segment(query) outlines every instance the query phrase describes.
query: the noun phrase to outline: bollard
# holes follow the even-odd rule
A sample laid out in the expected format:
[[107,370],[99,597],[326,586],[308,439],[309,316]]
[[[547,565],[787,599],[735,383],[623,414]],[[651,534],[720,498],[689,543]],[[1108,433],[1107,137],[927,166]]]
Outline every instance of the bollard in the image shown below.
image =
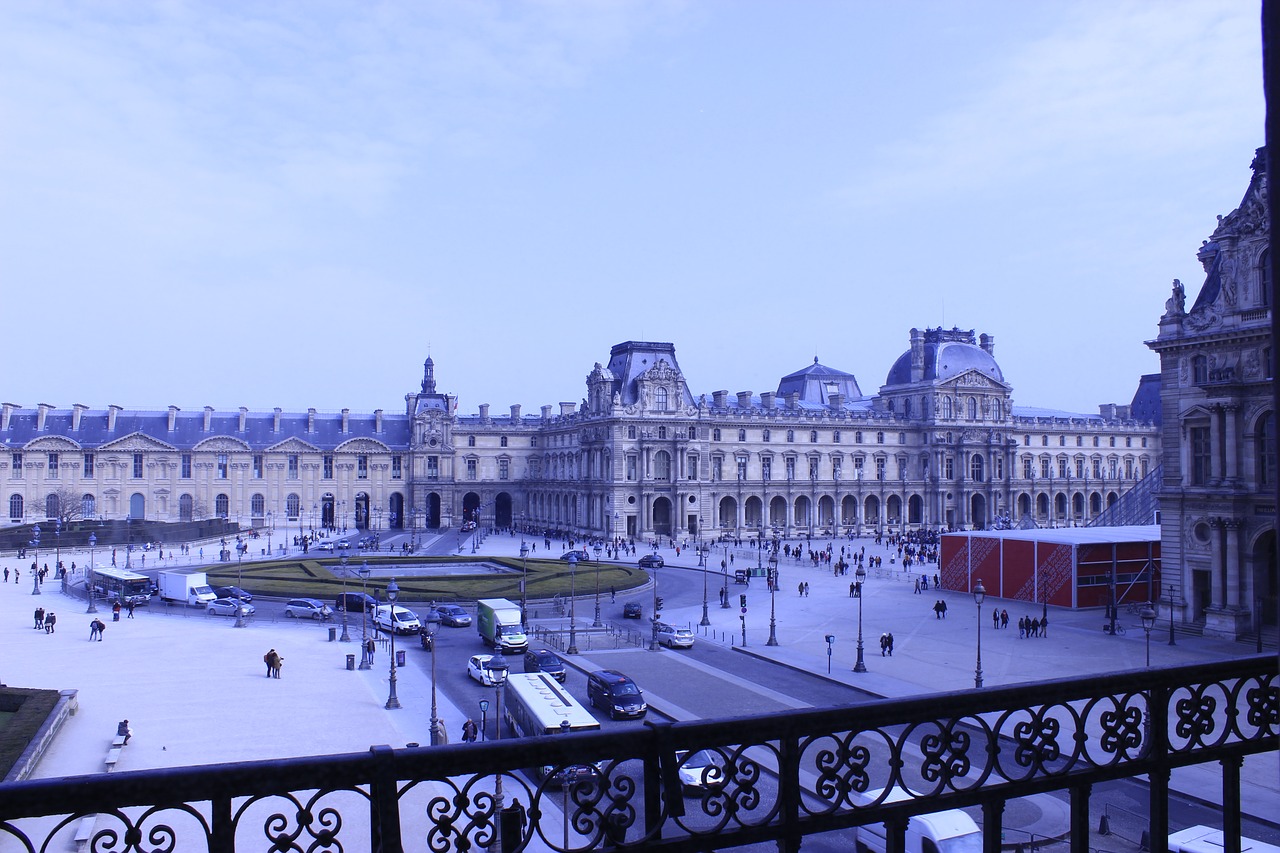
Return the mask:
[[346,669],[350,671],[355,671],[355,654],[346,654]]
[[1110,834],[1109,819],[1107,814],[1103,813],[1100,818],[1098,833],[1101,835],[1106,836]]
[[336,641],[336,636],[337,636],[335,627],[330,627],[328,630],[328,641],[332,642]]
[[401,649],[396,651],[396,663],[397,667],[404,667],[406,663],[405,651]]

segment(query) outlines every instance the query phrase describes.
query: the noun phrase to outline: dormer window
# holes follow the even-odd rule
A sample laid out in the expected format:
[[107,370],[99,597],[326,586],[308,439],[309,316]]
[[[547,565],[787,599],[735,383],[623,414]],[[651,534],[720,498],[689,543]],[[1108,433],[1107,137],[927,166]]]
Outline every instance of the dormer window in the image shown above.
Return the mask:
[[666,411],[668,407],[668,394],[667,389],[663,387],[658,387],[655,392],[655,406],[658,411]]

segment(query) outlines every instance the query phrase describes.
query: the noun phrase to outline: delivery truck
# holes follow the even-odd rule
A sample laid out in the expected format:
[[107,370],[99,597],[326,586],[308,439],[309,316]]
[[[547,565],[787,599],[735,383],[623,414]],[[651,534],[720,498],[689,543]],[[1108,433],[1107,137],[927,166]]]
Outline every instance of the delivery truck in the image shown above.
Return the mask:
[[519,606],[505,599],[482,599],[477,601],[477,617],[476,621],[479,635],[486,645],[506,653],[523,654],[527,649],[528,641],[521,622],[521,612]]
[[[944,853],[979,853],[983,850],[982,835],[976,823],[967,813],[959,809],[950,809],[929,814],[913,816],[909,819],[905,839],[905,850],[909,853],[928,853],[935,850]],[[885,823],[874,823],[856,828],[856,848],[859,853],[884,853],[888,847]],[[884,800],[885,804],[911,798],[908,793],[900,788],[894,788]],[[858,797],[863,804],[872,803],[879,798],[883,789],[875,789]]]
[[206,606],[215,600],[216,596],[209,585],[204,570],[162,570],[158,572],[158,590],[160,598],[167,602],[181,602],[193,606]]

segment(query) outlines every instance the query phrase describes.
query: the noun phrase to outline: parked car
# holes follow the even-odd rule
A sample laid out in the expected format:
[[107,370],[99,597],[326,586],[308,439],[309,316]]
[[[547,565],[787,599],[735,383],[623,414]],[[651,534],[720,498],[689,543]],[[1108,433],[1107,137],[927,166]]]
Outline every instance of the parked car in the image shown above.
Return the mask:
[[343,539],[336,542],[336,547],[340,549],[347,549],[351,546],[347,539]]
[[253,596],[237,586],[224,586],[215,588],[214,593],[219,598],[237,598],[245,602],[252,601]]
[[686,795],[697,795],[704,791],[721,788],[725,783],[724,758],[715,750],[699,750],[691,754],[683,750],[677,751],[678,773],[682,789]]
[[235,616],[238,610],[245,616],[251,616],[257,611],[253,605],[236,598],[221,597],[215,600],[208,605],[207,611],[209,615]]
[[589,792],[591,789],[584,786],[597,784],[601,782],[603,762],[596,764],[572,764],[556,767],[545,765],[539,768],[539,772],[548,787],[562,788],[567,784],[575,791]]
[[285,616],[289,618],[310,618],[318,620],[331,618],[332,611],[329,607],[318,600],[307,598],[297,598],[287,602],[284,609]]
[[439,617],[441,624],[450,627],[466,627],[472,625],[472,619],[465,609],[458,605],[446,604],[444,605],[438,605],[435,609]]
[[377,541],[376,537],[371,535],[367,535],[360,538],[357,543],[357,547],[363,549],[371,548],[375,546]]
[[626,717],[642,718],[648,709],[637,683],[629,677],[615,670],[599,670],[588,674],[587,693],[589,704],[607,712],[611,718]]
[[332,552],[334,549],[334,543],[326,541],[325,542],[321,542],[314,546],[316,549],[322,551],[328,551]]
[[560,558],[562,560],[567,561],[572,557],[580,562],[589,560],[590,556],[586,550],[571,550],[563,553]]
[[660,555],[654,554],[642,556],[638,562],[639,567],[644,568],[662,568],[665,564],[663,559]]
[[392,631],[397,634],[417,634],[423,625],[415,612],[407,608],[397,605],[384,605],[374,608],[372,618],[375,628],[388,631]]
[[525,673],[544,672],[553,676],[557,681],[564,683],[566,679],[566,668],[564,663],[552,650],[544,649],[529,649],[524,656],[524,669]]
[[462,531],[466,532],[474,530],[477,528],[477,522],[473,521],[467,521],[462,524],[461,529]]
[[495,687],[505,682],[508,670],[504,667],[499,669],[491,668],[490,663],[495,656],[487,654],[481,654],[469,657],[467,667],[469,676],[484,686]]
[[637,602],[629,602],[624,605],[623,612],[623,618],[633,618],[638,619],[642,618],[642,605]]
[[366,593],[349,592],[340,594],[335,598],[335,609],[340,612],[344,611],[360,613],[367,610],[371,612],[378,604],[377,600]]
[[658,642],[671,648],[691,648],[694,642],[693,632],[688,627],[678,627],[665,623],[659,622],[657,626],[657,636]]

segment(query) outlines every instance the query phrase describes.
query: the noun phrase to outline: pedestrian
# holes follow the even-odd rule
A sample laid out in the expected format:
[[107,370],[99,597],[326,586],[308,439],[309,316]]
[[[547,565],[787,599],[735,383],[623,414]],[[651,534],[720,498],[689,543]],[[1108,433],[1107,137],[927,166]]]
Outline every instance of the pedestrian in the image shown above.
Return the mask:
[[849,597],[855,597],[856,587],[856,581],[852,581],[854,582],[850,582],[849,589]]
[[474,743],[477,739],[478,731],[478,727],[474,720],[468,718],[464,723],[462,727],[462,739],[464,743]]
[[1026,621],[1025,617],[1020,617],[1018,621],[1019,637],[1024,639],[1026,631]]
[[363,647],[366,663],[371,666],[373,664],[376,647],[375,641],[372,636],[365,639]]
[[611,587],[610,589],[611,599],[611,603],[616,603],[616,587]]
[[993,609],[992,613],[993,623],[994,628],[999,629],[999,611],[994,609]]
[[275,661],[277,657],[276,649],[272,648],[265,654],[263,658],[267,668],[266,677],[270,678],[272,675],[275,668]]
[[888,644],[888,633],[882,633],[880,640],[880,644],[882,656],[886,656],[887,652]]
[[920,582],[919,579],[915,579],[914,583],[914,587],[913,594],[921,594]]
[[120,619],[121,606],[118,600],[113,603],[112,609],[113,617],[113,621],[118,622]]
[[887,650],[889,656],[893,656],[894,638],[891,632],[886,634],[887,642]]
[[798,586],[798,595],[803,598],[804,595],[804,583],[800,582]]
[[90,624],[91,632],[90,630],[89,641],[93,641],[97,640],[100,633],[99,627],[100,621],[95,617]]
[[940,588],[940,576],[935,572],[934,579],[934,588]]
[[942,617],[942,600],[936,600],[933,609],[935,613],[935,619],[939,621]]
[[47,634],[55,633],[56,618],[56,614],[51,611],[45,615],[44,623],[45,625],[45,630]]
[[133,600],[129,600],[127,604],[127,611],[128,613],[127,618],[131,619],[135,618],[134,613],[136,604]]
[[10,569],[6,566],[3,571],[4,578],[4,582],[9,582]]
[[1001,609],[1001,629],[1007,629],[1009,621],[1009,616],[1006,609]]
[[1033,618],[1030,622],[1030,627],[1028,631],[1028,637],[1038,637],[1040,623],[1038,619]]
[[277,653],[274,660],[273,677],[277,679],[281,678],[281,673],[283,661],[283,657]]
[[34,628],[38,630],[44,628],[45,610],[41,607],[37,607],[34,612]]
[[123,745],[127,745],[132,736],[132,732],[129,721],[127,718],[118,724],[117,735],[124,737]]
[[524,838],[527,826],[527,814],[525,808],[518,798],[513,798],[511,809],[516,814],[516,821],[519,831],[517,841]]
[[1044,638],[1047,637],[1047,623],[1048,625],[1047,613],[1041,617],[1040,624],[1040,637]]

